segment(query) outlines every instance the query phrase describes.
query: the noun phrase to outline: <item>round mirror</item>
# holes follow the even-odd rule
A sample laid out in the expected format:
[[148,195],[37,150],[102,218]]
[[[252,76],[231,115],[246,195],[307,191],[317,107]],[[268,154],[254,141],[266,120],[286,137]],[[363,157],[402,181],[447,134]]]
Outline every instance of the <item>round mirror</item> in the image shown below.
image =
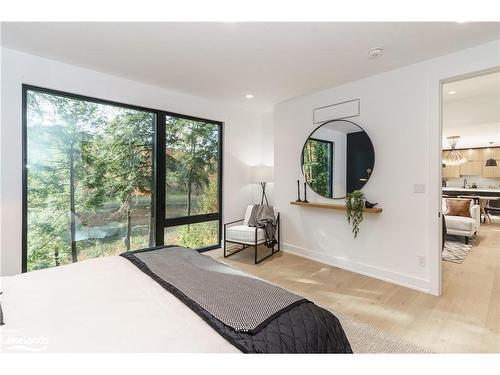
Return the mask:
[[305,180],[311,189],[321,196],[337,199],[345,198],[346,194],[362,188],[366,183],[373,172],[375,155],[372,143],[366,132],[359,126],[351,121],[343,120],[335,120],[324,123],[314,130],[305,142],[302,152],[302,169]]

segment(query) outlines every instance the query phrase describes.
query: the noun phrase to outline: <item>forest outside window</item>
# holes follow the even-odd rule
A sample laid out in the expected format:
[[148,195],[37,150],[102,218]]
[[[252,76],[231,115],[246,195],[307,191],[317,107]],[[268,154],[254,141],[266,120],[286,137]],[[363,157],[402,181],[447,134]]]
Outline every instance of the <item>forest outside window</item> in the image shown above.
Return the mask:
[[168,243],[204,248],[220,244],[221,168],[221,123],[173,115],[166,112],[121,104],[23,85],[23,160],[23,272],[62,265],[78,261]]
[[174,116],[166,116],[165,122],[166,152],[165,168],[166,172],[166,220],[165,243],[171,245],[180,245],[200,249],[212,248],[220,245],[221,195],[221,124],[197,119]]

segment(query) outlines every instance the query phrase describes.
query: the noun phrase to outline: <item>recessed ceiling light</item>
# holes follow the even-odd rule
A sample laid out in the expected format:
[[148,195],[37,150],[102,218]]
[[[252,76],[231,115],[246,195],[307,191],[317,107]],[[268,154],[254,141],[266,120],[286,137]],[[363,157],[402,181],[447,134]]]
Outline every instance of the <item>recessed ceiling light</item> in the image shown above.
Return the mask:
[[246,93],[245,98],[250,99],[252,99],[254,97],[253,94],[247,94]]
[[456,93],[456,91],[452,90],[448,91],[448,94],[451,95],[455,95]]
[[373,59],[377,58],[381,56],[383,52],[383,49],[379,47],[375,48],[373,48],[368,51],[368,57],[369,59]]

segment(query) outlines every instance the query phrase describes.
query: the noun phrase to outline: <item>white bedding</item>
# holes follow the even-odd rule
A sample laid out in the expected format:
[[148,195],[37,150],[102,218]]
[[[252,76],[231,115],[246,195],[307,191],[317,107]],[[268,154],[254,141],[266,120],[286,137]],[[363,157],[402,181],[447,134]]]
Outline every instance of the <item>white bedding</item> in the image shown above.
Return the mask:
[[0,351],[99,352],[240,352],[186,306],[127,260],[116,256],[84,261],[64,266],[0,279],[1,301],[4,314],[5,325],[0,327]]

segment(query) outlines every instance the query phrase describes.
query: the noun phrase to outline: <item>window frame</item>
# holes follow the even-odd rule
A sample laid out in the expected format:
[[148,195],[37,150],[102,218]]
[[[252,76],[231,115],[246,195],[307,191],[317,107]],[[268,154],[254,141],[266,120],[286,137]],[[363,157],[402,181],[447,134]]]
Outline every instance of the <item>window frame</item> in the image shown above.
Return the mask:
[[[217,244],[196,250],[200,252],[216,249],[220,247],[222,235],[223,189],[223,138],[224,122],[208,119],[140,106],[52,89],[22,83],[22,90],[22,231],[21,235],[22,247],[21,267],[23,273],[27,272],[27,229],[28,210],[27,203],[28,191],[27,145],[27,91],[35,91],[67,98],[123,108],[154,113],[156,117],[153,132],[153,169],[152,173],[154,190],[154,210],[150,214],[154,216],[155,230],[155,244],[151,248],[161,248],[164,244],[164,229],[173,226],[200,223],[210,221],[218,221],[218,233]],[[166,218],[166,125],[166,116],[175,117],[217,125],[218,129],[218,212],[214,213],[181,217],[170,219]]]
[[[163,198],[159,200],[163,203],[162,211],[163,225],[160,232],[156,234],[161,236],[161,243],[164,244],[164,228],[173,227],[183,225],[194,224],[212,221],[218,221],[218,236],[216,244],[197,249],[198,253],[219,248],[222,240],[222,188],[223,182],[222,178],[223,174],[223,123],[218,121],[203,119],[197,117],[168,113],[170,112],[163,112],[163,130],[162,139],[166,139],[166,116],[174,117],[207,123],[218,126],[218,158],[217,167],[218,195],[218,212],[215,213],[201,214],[171,218],[166,218],[166,180],[163,181]],[[165,172],[162,177],[165,177],[166,171],[166,150],[162,150],[161,154],[162,158],[161,163],[158,167]],[[162,143],[166,148],[166,141]]]

